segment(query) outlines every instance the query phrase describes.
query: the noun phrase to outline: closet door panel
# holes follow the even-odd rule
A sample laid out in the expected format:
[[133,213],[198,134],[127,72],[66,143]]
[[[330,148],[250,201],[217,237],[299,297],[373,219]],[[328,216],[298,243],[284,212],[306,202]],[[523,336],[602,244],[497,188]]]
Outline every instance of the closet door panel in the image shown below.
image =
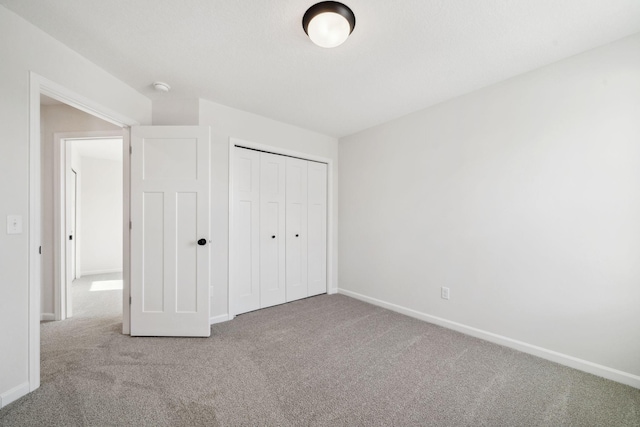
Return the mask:
[[286,189],[285,180],[286,158],[282,156],[266,153],[260,153],[260,294],[260,307],[267,307],[286,302],[285,275],[285,193]]
[[308,162],[308,257],[308,296],[318,295],[327,292],[327,277],[326,272],[327,268],[327,165],[323,163],[312,162]]
[[286,302],[308,297],[307,263],[307,246],[308,242],[307,231],[307,185],[308,161],[292,158],[286,158],[286,165],[286,290]]
[[260,308],[260,281],[259,272],[260,246],[259,242],[260,210],[260,153],[255,151],[236,147],[234,155],[233,195],[234,211],[233,224],[235,237],[232,248],[233,252],[233,275],[232,300],[234,304],[234,314],[239,314]]

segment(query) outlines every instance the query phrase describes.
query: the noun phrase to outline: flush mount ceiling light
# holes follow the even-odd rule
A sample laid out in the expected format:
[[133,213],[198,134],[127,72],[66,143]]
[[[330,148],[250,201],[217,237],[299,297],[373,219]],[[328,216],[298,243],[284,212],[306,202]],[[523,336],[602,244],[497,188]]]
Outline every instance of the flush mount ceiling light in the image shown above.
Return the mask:
[[344,43],[355,27],[355,16],[352,10],[342,3],[331,1],[324,1],[316,4],[309,8],[304,15],[302,24],[305,32],[316,45],[326,48],[331,48],[336,47]]
[[157,81],[159,82],[154,82],[153,85],[154,89],[159,92],[163,92],[164,93],[169,92],[170,88],[170,87],[167,83],[161,82]]

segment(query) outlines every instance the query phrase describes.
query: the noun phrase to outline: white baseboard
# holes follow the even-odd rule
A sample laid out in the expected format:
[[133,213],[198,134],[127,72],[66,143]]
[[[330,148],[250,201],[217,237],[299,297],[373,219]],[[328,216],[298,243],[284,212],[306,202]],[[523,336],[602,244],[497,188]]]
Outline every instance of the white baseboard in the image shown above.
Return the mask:
[[230,320],[230,319],[228,314],[220,315],[218,316],[212,317],[209,319],[210,325],[211,325],[223,322]]
[[418,319],[501,345],[576,369],[640,389],[640,376],[618,370],[554,351],[479,329],[394,304],[343,289],[338,289],[338,293],[384,308]]
[[330,288],[327,290],[327,294],[330,295],[336,294],[340,291],[339,290],[338,288]]
[[55,316],[54,313],[41,313],[41,317],[40,320],[43,321],[53,321],[55,320]]
[[90,275],[107,274],[116,273],[122,273],[123,270],[121,268],[119,269],[112,269],[100,270],[82,271],[81,273],[81,277],[87,276]]
[[19,385],[1,394],[0,395],[0,409],[4,407],[23,396],[29,393],[29,382],[24,383]]

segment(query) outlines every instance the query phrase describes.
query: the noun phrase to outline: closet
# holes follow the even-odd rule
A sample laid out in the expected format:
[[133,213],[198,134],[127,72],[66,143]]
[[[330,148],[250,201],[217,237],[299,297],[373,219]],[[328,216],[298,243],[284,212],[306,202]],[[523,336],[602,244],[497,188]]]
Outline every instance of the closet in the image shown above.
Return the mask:
[[232,273],[231,288],[234,313],[238,314],[324,293],[327,289],[327,164],[239,147],[233,147],[234,153],[232,197]]

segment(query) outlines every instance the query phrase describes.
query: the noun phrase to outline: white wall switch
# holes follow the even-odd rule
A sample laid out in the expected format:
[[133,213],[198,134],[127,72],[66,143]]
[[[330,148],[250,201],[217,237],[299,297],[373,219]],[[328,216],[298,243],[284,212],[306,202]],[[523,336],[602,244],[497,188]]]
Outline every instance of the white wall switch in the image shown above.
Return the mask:
[[22,216],[18,215],[8,215],[7,218],[7,234],[22,234]]
[[441,298],[447,300],[449,300],[450,294],[450,289],[447,287],[441,287]]

